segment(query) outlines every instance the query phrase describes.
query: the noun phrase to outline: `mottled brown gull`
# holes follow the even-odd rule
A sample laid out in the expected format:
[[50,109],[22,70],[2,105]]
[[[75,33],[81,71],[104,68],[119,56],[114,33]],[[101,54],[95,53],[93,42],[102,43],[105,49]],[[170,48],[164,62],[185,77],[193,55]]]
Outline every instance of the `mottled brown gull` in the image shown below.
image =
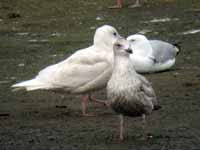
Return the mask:
[[114,48],[114,62],[113,71],[110,79],[107,86],[107,90],[108,98],[110,101],[111,108],[120,115],[120,140],[123,140],[123,116],[129,116],[133,117],[142,116],[144,123],[145,121],[145,116],[150,114],[153,110],[158,108],[158,104],[155,93],[151,85],[146,78],[142,76],[137,73],[136,72],[132,63],[130,59],[129,58],[129,54],[132,53],[129,42],[124,39],[120,39],[115,43]]

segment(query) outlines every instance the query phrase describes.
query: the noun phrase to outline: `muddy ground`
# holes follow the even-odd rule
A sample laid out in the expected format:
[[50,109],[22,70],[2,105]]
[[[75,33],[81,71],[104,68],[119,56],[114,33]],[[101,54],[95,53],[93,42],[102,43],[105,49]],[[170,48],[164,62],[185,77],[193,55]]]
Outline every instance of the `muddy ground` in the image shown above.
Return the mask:
[[[188,34],[185,32],[194,29],[200,29],[200,0],[154,0],[147,2],[143,7],[135,9],[130,9],[126,7],[130,1],[126,1],[125,8],[118,10],[113,10],[106,8],[114,3],[114,0],[76,0],[72,1],[66,0],[1,0],[0,3],[0,117],[0,150],[80,150],[123,150],[200,150],[200,42],[200,33]],[[147,133],[152,136],[147,140],[141,140],[143,132],[140,118],[131,118],[127,117],[125,120],[125,141],[122,143],[118,143],[118,128],[119,120],[117,115],[111,110],[93,103],[89,103],[88,111],[97,115],[93,117],[84,118],[80,116],[81,113],[80,96],[74,95],[61,95],[48,92],[39,91],[26,93],[25,91],[12,92],[10,86],[15,83],[24,80],[32,78],[40,70],[46,66],[61,61],[76,50],[91,45],[95,28],[105,24],[109,24],[115,26],[119,31],[121,35],[126,36],[143,30],[150,39],[161,39],[167,41],[178,41],[182,42],[182,50],[177,59],[176,65],[169,71],[155,74],[145,75],[153,84],[160,102],[163,108],[148,117]],[[105,90],[95,93],[95,96],[102,99],[106,99]],[[164,20],[154,20],[164,18]]]

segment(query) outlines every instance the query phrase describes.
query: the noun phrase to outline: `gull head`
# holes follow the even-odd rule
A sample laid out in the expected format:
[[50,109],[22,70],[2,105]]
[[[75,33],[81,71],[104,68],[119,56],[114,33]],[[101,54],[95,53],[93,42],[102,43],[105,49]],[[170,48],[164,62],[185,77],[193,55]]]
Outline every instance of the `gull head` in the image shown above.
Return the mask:
[[109,25],[104,25],[98,28],[97,29],[94,36],[94,45],[100,47],[107,49],[111,49],[112,51],[113,45],[120,37],[121,39],[121,37],[115,28]]
[[127,37],[127,40],[130,41],[131,44],[133,44],[137,42],[144,42],[149,40],[144,36],[146,35],[138,34],[133,34],[135,35],[131,35]]
[[130,45],[130,42],[123,38],[119,38],[114,44],[113,48],[114,52],[115,55],[118,56],[127,56],[127,57],[131,54],[133,53]]

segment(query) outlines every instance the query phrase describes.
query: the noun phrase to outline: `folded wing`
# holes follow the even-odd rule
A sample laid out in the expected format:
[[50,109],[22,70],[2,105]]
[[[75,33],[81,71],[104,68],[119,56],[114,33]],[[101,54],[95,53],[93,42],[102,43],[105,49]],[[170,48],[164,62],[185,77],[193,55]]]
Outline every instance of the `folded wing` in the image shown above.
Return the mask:
[[[104,83],[109,79],[104,79],[109,77],[108,76],[109,70],[108,68],[110,67],[108,62],[104,59],[104,56],[100,53],[87,49],[83,51],[78,51],[70,57],[67,59],[57,64],[49,66],[39,72],[39,73],[34,79],[27,81],[22,82],[14,85],[11,87],[20,88],[24,88],[27,90],[48,89],[64,89],[65,91],[78,93],[79,91],[76,90],[82,87],[82,91],[80,92],[86,92],[91,88],[102,88],[100,87],[107,83]],[[100,85],[99,82],[103,82]],[[88,88],[83,88],[86,86]],[[90,84],[90,86],[87,85]]]

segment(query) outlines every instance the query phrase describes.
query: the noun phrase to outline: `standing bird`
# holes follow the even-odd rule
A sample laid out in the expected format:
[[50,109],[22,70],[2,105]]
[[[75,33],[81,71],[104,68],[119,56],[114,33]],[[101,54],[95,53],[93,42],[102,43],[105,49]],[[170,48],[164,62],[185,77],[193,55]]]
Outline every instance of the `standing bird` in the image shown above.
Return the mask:
[[[123,0],[116,0],[116,5],[110,7],[108,8],[115,9],[119,9],[123,7]],[[134,0],[135,3],[129,6],[129,8],[132,8],[141,7],[141,1],[143,0]]]
[[176,56],[179,54],[180,50],[180,46],[177,44],[171,44],[163,41],[157,40],[148,40],[144,35],[140,34],[135,34],[130,36],[126,39],[131,42],[131,48],[134,49],[134,53],[130,55],[130,58],[133,63],[134,66],[136,71],[140,73],[149,73],[162,71],[170,69],[175,63],[176,59]]
[[110,105],[114,110],[114,111],[118,113],[120,117],[120,141],[124,140],[123,133],[123,116],[128,116],[133,117],[142,116],[143,120],[144,123],[145,121],[145,116],[150,114],[153,110],[159,108],[155,93],[150,83],[146,79],[146,78],[138,74],[135,70],[133,64],[129,58],[130,53],[132,53],[132,49],[131,49],[128,41],[124,39],[119,39],[114,45],[114,62],[113,71],[110,80],[108,81],[107,88],[108,99],[110,100]]
[[53,65],[47,67],[40,71],[36,77],[30,80],[21,82],[16,84],[12,85],[12,88],[19,89],[24,89],[28,91],[39,90],[48,90],[58,92],[67,92],[73,94],[83,94],[82,99],[82,110],[83,116],[91,116],[86,113],[86,103],[88,99],[98,102],[102,103],[104,102],[91,98],[90,92],[104,88],[107,84],[112,72],[113,60],[113,45],[115,41],[119,38],[121,38],[117,31],[114,27],[107,25],[103,26],[98,28],[95,33],[94,37],[94,41],[93,45],[87,48],[79,50],[65,60]]

